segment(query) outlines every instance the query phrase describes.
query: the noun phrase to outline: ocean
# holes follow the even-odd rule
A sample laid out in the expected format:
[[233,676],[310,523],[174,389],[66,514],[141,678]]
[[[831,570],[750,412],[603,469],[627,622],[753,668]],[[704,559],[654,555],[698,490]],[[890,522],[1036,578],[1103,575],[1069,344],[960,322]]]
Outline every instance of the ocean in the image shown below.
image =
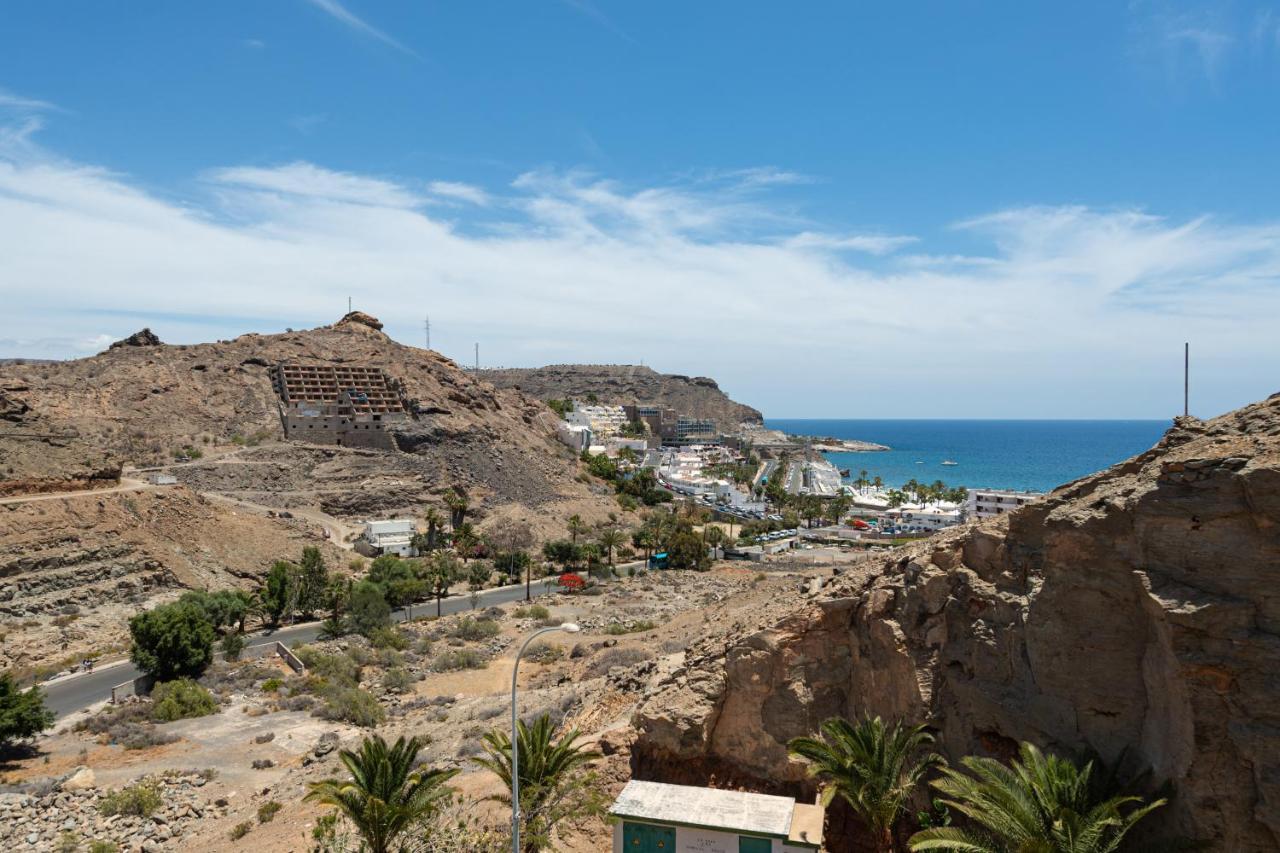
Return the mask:
[[[1171,424],[1168,420],[872,420],[766,419],[766,426],[795,434],[865,440],[889,446],[891,451],[827,454],[827,458],[841,469],[850,468],[852,480],[866,469],[868,478],[881,477],[886,486],[897,487],[912,479],[929,484],[939,479],[951,486],[1044,491],[1105,468],[1150,448]],[[944,460],[955,461],[955,466],[942,466]]]

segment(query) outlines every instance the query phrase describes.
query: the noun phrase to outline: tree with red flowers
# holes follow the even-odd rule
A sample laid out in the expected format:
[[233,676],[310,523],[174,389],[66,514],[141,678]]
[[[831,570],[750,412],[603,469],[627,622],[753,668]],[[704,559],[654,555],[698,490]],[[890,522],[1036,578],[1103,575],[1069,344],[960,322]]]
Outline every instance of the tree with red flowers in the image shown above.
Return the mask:
[[582,577],[575,573],[570,572],[564,574],[559,577],[558,582],[562,590],[570,593],[581,591],[585,586],[585,582]]

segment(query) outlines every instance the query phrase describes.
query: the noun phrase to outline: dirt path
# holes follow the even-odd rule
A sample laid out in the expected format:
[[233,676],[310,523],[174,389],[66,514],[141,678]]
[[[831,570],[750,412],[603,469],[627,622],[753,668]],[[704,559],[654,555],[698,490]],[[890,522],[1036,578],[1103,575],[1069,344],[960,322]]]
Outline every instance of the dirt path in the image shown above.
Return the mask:
[[292,507],[287,509],[272,507],[214,492],[199,492],[202,496],[208,499],[219,501],[263,514],[270,512],[280,513],[285,510],[295,517],[313,523],[326,531],[330,542],[346,550],[353,550],[353,544],[347,540],[358,532],[358,528],[318,510],[306,508],[302,509]]
[[91,489],[51,493],[43,493],[0,498],[0,505],[9,505],[81,497],[89,497],[117,493],[144,490],[158,487],[143,481],[122,477],[119,485],[100,489]]

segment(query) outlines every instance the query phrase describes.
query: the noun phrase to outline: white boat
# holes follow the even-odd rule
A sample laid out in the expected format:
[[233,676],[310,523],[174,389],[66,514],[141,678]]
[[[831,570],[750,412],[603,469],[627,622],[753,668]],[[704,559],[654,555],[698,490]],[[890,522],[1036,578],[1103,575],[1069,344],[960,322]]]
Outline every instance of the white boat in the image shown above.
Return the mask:
[[943,460],[940,465],[947,466],[955,466],[960,464],[952,460]]

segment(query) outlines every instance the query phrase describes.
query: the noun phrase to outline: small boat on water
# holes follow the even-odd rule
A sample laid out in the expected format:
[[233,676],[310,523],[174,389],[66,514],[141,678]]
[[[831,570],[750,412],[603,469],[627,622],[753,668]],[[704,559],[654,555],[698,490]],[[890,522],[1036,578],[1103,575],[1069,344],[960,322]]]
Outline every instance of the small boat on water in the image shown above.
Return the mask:
[[941,465],[946,466],[955,466],[960,464],[950,459],[941,461]]
[[839,469],[839,474],[843,477],[849,477],[851,474],[851,469],[846,468],[844,469]]

